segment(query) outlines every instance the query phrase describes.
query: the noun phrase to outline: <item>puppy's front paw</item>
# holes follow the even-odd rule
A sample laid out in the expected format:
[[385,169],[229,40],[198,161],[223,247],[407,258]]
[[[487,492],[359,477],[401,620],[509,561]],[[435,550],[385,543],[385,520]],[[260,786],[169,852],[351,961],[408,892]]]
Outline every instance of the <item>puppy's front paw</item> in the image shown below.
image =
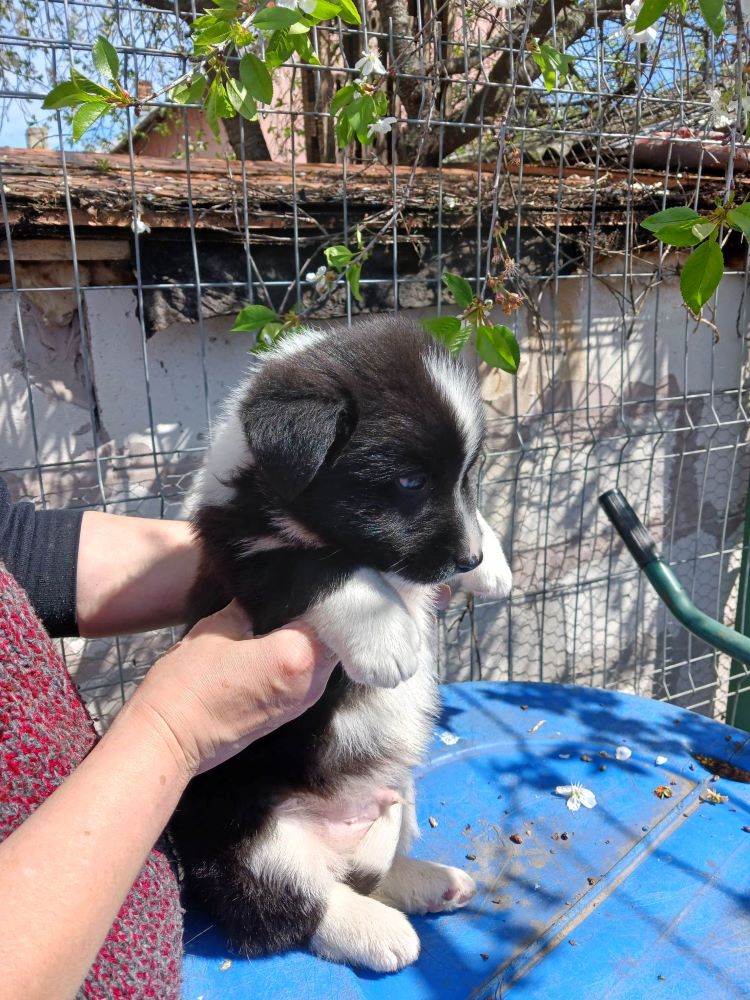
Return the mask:
[[457,578],[460,589],[470,592],[487,599],[497,599],[507,596],[510,592],[512,584],[512,574],[497,536],[477,510],[477,515],[480,526],[483,555],[483,560],[477,568]]
[[417,669],[422,638],[419,625],[412,617],[398,592],[373,571],[364,570],[357,572],[343,587],[305,615],[321,639],[338,657],[347,673],[354,681],[370,686],[392,688],[413,675]]
[[384,615],[360,621],[357,629],[345,638],[340,654],[341,661],[348,675],[356,682],[371,686],[391,688],[412,676],[417,669],[421,638],[419,627],[406,611],[396,605]]

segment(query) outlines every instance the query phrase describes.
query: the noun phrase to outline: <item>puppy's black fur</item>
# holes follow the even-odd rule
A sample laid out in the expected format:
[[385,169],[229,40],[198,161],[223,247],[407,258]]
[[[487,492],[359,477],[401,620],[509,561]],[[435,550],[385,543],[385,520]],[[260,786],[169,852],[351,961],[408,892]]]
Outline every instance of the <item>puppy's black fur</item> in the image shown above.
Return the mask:
[[[203,550],[200,571],[190,597],[190,617],[193,622],[237,598],[252,619],[256,633],[263,634],[301,616],[324,597],[335,593],[361,566],[396,574],[416,583],[431,584],[448,579],[467,555],[467,541],[457,500],[476,507],[470,467],[478,456],[480,435],[471,442],[425,366],[425,355],[442,350],[412,323],[378,318],[349,330],[341,329],[299,350],[262,359],[235,403],[249,454],[228,476],[218,501],[207,491],[192,520]],[[277,873],[259,871],[246,861],[270,820],[272,808],[285,796],[305,792],[329,797],[351,776],[366,777],[386,762],[413,763],[415,750],[410,734],[386,742],[366,711],[361,715],[366,731],[356,750],[336,744],[330,722],[343,706],[366,705],[373,689],[353,682],[339,664],[319,702],[295,720],[257,741],[237,756],[190,782],[171,826],[190,891],[226,931],[235,949],[252,956],[304,944],[315,933],[325,902]],[[285,547],[261,549],[251,540],[279,538],[279,516],[305,528],[314,542],[285,537]],[[375,876],[353,870],[347,878],[361,891],[372,889]],[[406,491],[398,483],[409,477],[425,477],[430,488]]]

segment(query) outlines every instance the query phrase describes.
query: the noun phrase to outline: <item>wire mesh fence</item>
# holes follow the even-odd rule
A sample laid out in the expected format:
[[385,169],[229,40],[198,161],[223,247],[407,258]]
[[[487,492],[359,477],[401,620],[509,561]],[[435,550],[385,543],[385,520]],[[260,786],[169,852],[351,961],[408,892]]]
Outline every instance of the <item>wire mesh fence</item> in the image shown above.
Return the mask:
[[[748,472],[746,248],[737,234],[722,231],[725,276],[699,321],[683,306],[679,280],[688,252],[657,243],[638,223],[670,205],[707,211],[731,193],[742,202],[750,182],[742,127],[746,40],[740,7],[719,38],[691,11],[637,32],[635,10],[590,0],[574,3],[373,0],[360,6],[361,25],[332,17],[306,32],[318,63],[291,51],[274,74],[274,97],[254,122],[235,115],[211,124],[201,101],[175,105],[165,88],[195,66],[189,28],[211,5],[168,0],[110,4],[61,0],[0,1],[0,197],[4,224],[0,242],[0,466],[14,493],[46,506],[70,506],[174,518],[210,438],[215,411],[246,365],[254,334],[229,332],[239,308],[251,302],[316,323],[378,311],[407,310],[418,319],[456,311],[440,280],[447,271],[465,276],[479,298],[493,298],[521,345],[522,365],[516,378],[480,363],[489,434],[480,482],[482,509],[503,540],[514,569],[514,592],[506,602],[454,604],[439,623],[439,670],[443,679],[523,679],[583,683],[632,691],[723,717],[727,710],[731,664],[670,620],[597,510],[598,493],[620,485],[642,516],[697,605],[731,626],[736,614]],[[109,716],[173,636],[166,632],[116,640],[67,640],[64,654],[83,692],[102,717]],[[90,73],[92,42],[106,36],[120,55],[123,84],[139,102],[100,119],[81,141],[73,139],[72,109],[43,110],[42,100],[75,66]],[[332,98],[358,77],[356,64],[367,53],[380,59],[390,128],[340,146]],[[318,288],[326,247],[366,247],[358,289],[331,272]],[[750,690],[745,673],[733,682]]]

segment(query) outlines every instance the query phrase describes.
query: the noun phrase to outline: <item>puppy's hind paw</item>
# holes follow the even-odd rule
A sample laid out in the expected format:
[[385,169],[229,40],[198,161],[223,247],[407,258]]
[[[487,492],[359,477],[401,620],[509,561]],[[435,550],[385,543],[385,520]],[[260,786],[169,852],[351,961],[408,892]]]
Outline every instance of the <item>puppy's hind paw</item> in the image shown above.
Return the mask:
[[337,886],[331,893],[327,910],[311,942],[312,950],[322,957],[335,961],[369,969],[378,972],[395,972],[417,960],[420,950],[419,938],[406,917],[401,913],[373,899],[358,895],[345,886]]
[[473,879],[466,873],[457,868],[436,863],[408,858],[398,857],[374,894],[379,899],[408,913],[417,914],[449,912],[463,907],[475,896],[477,889]]

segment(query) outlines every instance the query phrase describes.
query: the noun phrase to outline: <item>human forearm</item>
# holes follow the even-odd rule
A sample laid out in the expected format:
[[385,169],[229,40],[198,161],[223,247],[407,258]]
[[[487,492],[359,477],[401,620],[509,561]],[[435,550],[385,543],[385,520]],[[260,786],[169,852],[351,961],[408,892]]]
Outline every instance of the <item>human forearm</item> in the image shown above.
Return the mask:
[[145,630],[184,622],[185,599],[196,573],[198,561],[198,548],[186,522],[119,516],[90,511],[85,513],[82,521],[79,548],[76,596],[78,629],[82,636],[92,637]]
[[136,703],[124,709],[105,737],[61,786],[0,846],[0,882],[3,904],[0,908],[0,967],[3,985],[2,995],[10,1000],[54,1000],[75,995],[147,855],[168,820],[190,775],[170,732],[144,707]]

